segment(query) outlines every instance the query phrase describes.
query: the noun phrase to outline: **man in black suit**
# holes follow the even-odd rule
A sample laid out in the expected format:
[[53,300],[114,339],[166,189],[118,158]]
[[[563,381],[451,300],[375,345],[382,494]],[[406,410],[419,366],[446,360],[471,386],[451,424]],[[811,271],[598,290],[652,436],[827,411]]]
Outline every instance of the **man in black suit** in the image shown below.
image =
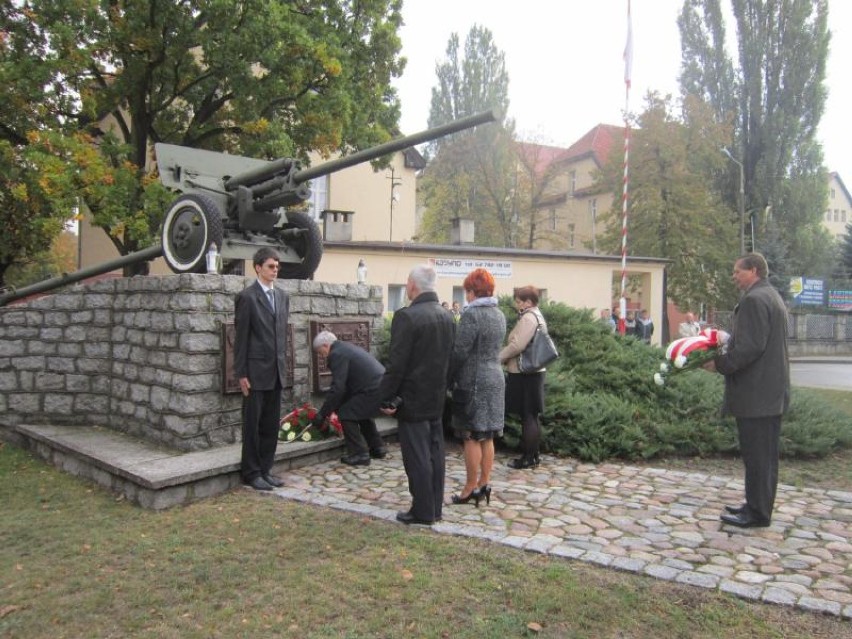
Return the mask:
[[253,255],[253,264],[258,279],[235,297],[235,313],[234,372],[238,380],[243,397],[243,413],[241,474],[243,482],[256,490],[269,491],[284,484],[271,473],[276,449],[280,423],[281,391],[286,383],[286,363],[285,359],[289,303],[288,294],[274,286],[279,268],[279,256],[273,249],[264,246]]
[[379,413],[380,401],[379,388],[385,369],[371,354],[359,346],[338,340],[331,331],[322,331],[314,338],[312,346],[317,353],[325,358],[332,375],[332,385],[321,408],[313,421],[318,427],[333,412],[337,412],[343,428],[343,433],[347,448],[347,455],[341,458],[342,463],[355,466],[369,466],[371,458],[385,458],[387,453],[373,417]]
[[787,344],[787,311],[781,297],[767,280],[768,268],[765,258],[758,253],[751,253],[738,258],[733,269],[733,281],[743,293],[739,303],[735,308],[731,335],[726,350],[706,366],[726,376],[723,412],[736,418],[740,451],[745,469],[745,503],[739,506],[728,506],[720,518],[724,523],[744,528],[769,526],[773,510],[778,478],[780,428],[783,414],[788,409],[790,392]]
[[455,324],[451,316],[441,307],[435,292],[436,272],[432,267],[424,265],[414,268],[409,275],[405,289],[411,305],[395,312],[392,322],[388,366],[379,391],[383,401],[382,413],[398,417],[398,433],[404,466],[413,503],[408,511],[398,512],[396,519],[405,524],[419,523],[429,525],[441,519],[445,476],[445,461],[442,418],[447,386],[447,373],[454,340]]

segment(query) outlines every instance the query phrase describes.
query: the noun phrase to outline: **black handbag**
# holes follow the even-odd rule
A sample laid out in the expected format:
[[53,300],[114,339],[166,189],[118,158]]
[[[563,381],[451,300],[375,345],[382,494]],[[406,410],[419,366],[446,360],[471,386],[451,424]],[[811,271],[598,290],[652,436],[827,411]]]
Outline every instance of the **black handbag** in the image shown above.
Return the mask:
[[534,313],[537,323],[536,331],[525,349],[518,358],[518,367],[520,372],[529,374],[538,372],[542,368],[556,359],[559,355],[558,351],[552,339],[542,325],[537,313]]

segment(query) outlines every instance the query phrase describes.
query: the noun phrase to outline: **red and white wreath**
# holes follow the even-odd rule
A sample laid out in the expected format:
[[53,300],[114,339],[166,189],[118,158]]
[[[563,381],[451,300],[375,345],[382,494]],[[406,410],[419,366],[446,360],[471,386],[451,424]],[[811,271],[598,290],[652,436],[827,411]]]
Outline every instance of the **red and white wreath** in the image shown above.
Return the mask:
[[660,364],[660,371],[654,374],[654,380],[657,385],[663,386],[667,377],[676,373],[696,368],[713,359],[726,345],[730,337],[727,332],[714,328],[705,328],[696,336],[685,337],[672,341],[667,348],[665,356],[666,362]]

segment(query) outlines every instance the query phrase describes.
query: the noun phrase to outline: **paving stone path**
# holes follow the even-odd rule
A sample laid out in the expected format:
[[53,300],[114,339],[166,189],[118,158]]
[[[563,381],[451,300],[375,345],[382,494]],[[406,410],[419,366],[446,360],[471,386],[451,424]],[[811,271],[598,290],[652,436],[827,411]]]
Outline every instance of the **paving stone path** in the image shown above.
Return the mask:
[[[742,479],[616,464],[590,465],[544,456],[538,469],[519,471],[506,467],[507,458],[498,455],[492,480],[493,493],[490,505],[444,505],[443,520],[431,528],[437,533],[481,538],[516,548],[568,558],[724,592],[746,599],[790,606],[852,619],[852,493],[780,485],[772,524],[769,528],[743,530],[721,525],[718,517],[725,504],[739,504],[742,498]],[[409,508],[410,500],[398,447],[391,447],[391,456],[368,467],[350,467],[332,461],[289,471],[284,476],[285,486],[275,492],[279,497],[345,510],[393,521],[397,511]],[[465,468],[460,449],[448,445],[446,499],[462,487]]]

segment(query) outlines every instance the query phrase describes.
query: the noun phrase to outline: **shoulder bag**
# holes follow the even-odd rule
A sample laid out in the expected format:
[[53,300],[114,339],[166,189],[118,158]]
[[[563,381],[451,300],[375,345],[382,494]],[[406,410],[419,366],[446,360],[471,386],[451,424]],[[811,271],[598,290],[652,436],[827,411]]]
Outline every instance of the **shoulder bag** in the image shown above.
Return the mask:
[[518,367],[520,372],[528,374],[535,373],[557,358],[559,354],[553,341],[546,330],[542,328],[542,325],[537,313],[534,313],[537,322],[537,326],[534,335],[524,350],[518,358]]

